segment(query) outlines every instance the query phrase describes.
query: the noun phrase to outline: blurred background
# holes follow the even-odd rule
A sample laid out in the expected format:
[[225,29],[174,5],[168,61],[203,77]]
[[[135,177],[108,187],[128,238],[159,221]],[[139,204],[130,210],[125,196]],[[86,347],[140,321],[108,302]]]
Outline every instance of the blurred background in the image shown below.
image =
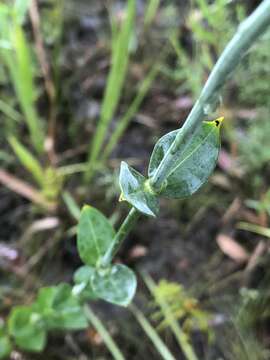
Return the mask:
[[[250,0],[173,0],[102,1],[86,0],[1,0],[0,8],[0,318],[5,319],[14,305],[31,303],[40,287],[65,281],[71,282],[74,271],[81,265],[76,248],[76,224],[82,204],[91,204],[107,215],[116,227],[128,212],[127,204],[119,203],[118,173],[120,162],[124,160],[145,174],[153,146],[162,135],[181,126],[185,120],[217,59],[239,24],[261,2]],[[97,319],[85,332],[51,334],[45,353],[35,355],[13,352],[12,359],[84,359],[105,360],[114,359],[104,340],[104,335],[111,337],[126,359],[186,359],[183,348],[188,341],[199,359],[258,360],[269,359],[270,331],[269,245],[270,177],[270,28],[250,50],[224,87],[218,112],[206,108],[206,119],[224,116],[221,151],[217,167],[207,184],[192,199],[169,201],[162,199],[159,219],[142,218],[129,236],[116,259],[132,267],[138,273],[139,285],[133,307],[124,309],[102,302],[95,302],[90,305]],[[169,353],[162,355],[163,345]]]

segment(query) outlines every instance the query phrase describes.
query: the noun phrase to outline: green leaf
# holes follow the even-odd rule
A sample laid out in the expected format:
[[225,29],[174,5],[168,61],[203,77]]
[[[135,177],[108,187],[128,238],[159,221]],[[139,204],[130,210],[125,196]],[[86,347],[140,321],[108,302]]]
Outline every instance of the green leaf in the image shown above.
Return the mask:
[[17,22],[21,24],[23,23],[27,13],[30,2],[30,0],[16,0],[14,6],[14,11],[16,18]]
[[75,272],[74,276],[74,280],[75,284],[78,284],[72,289],[75,289],[75,293],[76,292],[80,293],[80,299],[81,297],[84,301],[96,299],[97,297],[93,290],[91,283],[91,278],[94,273],[95,273],[95,269],[92,267],[86,266],[82,266]]
[[36,352],[40,352],[45,348],[46,342],[46,331],[45,331],[42,317],[29,306],[18,306],[12,309],[10,316],[8,320],[8,327],[9,333],[14,339],[17,346],[24,350]]
[[157,196],[150,187],[146,178],[134,169],[130,167],[125,162],[121,162],[121,166],[119,180],[121,191],[121,195],[120,199],[128,202],[139,211],[146,215],[155,217],[158,213],[159,209],[159,205]]
[[40,313],[43,315],[45,314],[47,310],[52,308],[53,302],[57,291],[57,287],[55,286],[51,287],[44,287],[39,290],[35,303],[33,305],[34,309],[35,309]]
[[42,187],[44,183],[44,171],[38,160],[31,153],[28,149],[17,140],[14,136],[10,136],[9,138],[9,142],[13,150],[21,163],[30,173],[39,185]]
[[127,267],[123,265],[117,264],[108,269],[99,270],[95,272],[92,276],[91,281],[92,287],[96,295],[100,298],[111,303],[123,306],[127,306],[131,301],[134,296],[136,290],[137,282],[136,277],[132,270]]
[[12,350],[12,347],[9,338],[6,336],[1,336],[0,339],[0,359],[4,359],[8,357],[10,354]]
[[93,266],[97,266],[100,261],[105,254],[112,242],[115,235],[115,232],[112,226],[106,217],[100,212],[96,209],[92,207],[85,205],[82,210],[80,216],[78,228],[77,243],[79,254],[83,262],[88,265]]
[[47,329],[74,330],[87,328],[88,324],[87,319],[85,318],[83,310],[79,302],[78,298],[73,295],[71,286],[67,284],[61,284],[54,287],[50,287],[44,288],[40,290],[35,305],[34,303],[35,309],[41,313]]
[[19,105],[23,113],[23,117],[29,129],[32,143],[37,151],[41,154],[44,150],[44,130],[42,121],[38,115],[35,102],[37,98],[38,94],[35,78],[34,68],[35,66],[32,56],[32,50],[23,28],[14,19],[14,17],[4,16],[0,15],[1,19],[0,24],[0,28],[2,47],[0,45],[1,60],[7,68],[12,85],[14,88]]
[[[161,194],[170,198],[184,198],[190,196],[198,190],[207,180],[215,168],[218,157],[220,146],[220,128],[223,118],[216,119],[218,120],[208,122],[204,121],[198,129],[189,140],[181,144],[174,157],[175,159],[173,168],[167,178],[166,186],[161,190]],[[152,155],[150,161],[148,173],[149,177],[153,177],[154,174],[167,151],[175,139],[176,136],[181,129],[169,133],[162,137],[156,144]]]
[[74,330],[79,329],[83,329],[88,327],[88,323],[78,299],[72,294],[72,290],[69,284],[61,284],[57,289],[52,306],[55,311],[57,315],[57,328],[62,329],[69,329]]

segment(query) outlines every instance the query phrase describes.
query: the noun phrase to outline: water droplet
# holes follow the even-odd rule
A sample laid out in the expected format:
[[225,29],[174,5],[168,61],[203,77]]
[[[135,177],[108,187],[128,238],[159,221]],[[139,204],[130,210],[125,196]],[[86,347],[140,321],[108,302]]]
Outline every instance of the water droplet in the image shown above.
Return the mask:
[[203,107],[203,109],[204,115],[208,116],[213,114],[216,110],[218,106],[222,103],[222,99],[220,95],[221,94],[215,94],[210,100],[210,101],[206,103]]
[[211,104],[207,103],[209,104],[204,105],[203,109],[204,115],[208,116],[209,115],[211,114],[212,110]]

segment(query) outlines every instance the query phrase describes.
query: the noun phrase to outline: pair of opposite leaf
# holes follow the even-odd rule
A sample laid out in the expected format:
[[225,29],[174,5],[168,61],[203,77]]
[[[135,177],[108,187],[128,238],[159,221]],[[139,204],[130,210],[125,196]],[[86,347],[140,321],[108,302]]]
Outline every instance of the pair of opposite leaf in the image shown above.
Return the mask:
[[194,194],[207,180],[215,168],[220,148],[220,128],[224,118],[219,118],[213,121],[203,121],[191,138],[186,141],[181,143],[174,155],[174,163],[172,168],[166,179],[166,184],[157,195],[150,186],[150,180],[157,170],[162,160],[174,141],[177,135],[182,129],[173,131],[163,136],[156,144],[150,159],[148,171],[148,180],[142,175],[123,161],[121,165],[120,178],[121,195],[120,200],[124,200],[128,202],[140,212],[149,216],[157,216],[159,209],[158,195],[174,199],[179,199],[188,197]]
[[77,291],[81,292],[81,295],[87,299],[99,298],[118,305],[127,306],[130,302],[135,294],[137,283],[135,274],[127,266],[119,264],[111,265],[103,267],[102,264],[104,258],[112,246],[115,235],[115,231],[108,219],[100,212],[91,206],[85,205],[82,210],[79,221],[77,236],[77,245],[80,256],[85,265],[76,271],[74,279],[77,284]]
[[[120,175],[121,199],[128,202],[139,211],[145,215],[156,216],[159,210],[158,195],[162,195],[171,198],[184,198],[190,196],[204,184],[214,169],[216,164],[220,147],[220,127],[223,117],[213,121],[203,122],[191,138],[181,144],[174,155],[174,165],[166,180],[166,185],[157,195],[152,189],[149,182],[145,177],[123,162],[121,166]],[[127,306],[134,296],[137,284],[135,275],[128,267],[119,264],[102,267],[103,261],[112,248],[115,235],[115,230],[105,216],[97,210],[89,206],[84,206],[79,219],[77,243],[79,254],[86,266],[81,267],[76,273],[74,279],[78,290],[85,299],[99,298],[118,305]],[[153,176],[164,156],[174,141],[180,129],[167,134],[160,139],[155,146],[150,161],[148,172],[149,179]]]

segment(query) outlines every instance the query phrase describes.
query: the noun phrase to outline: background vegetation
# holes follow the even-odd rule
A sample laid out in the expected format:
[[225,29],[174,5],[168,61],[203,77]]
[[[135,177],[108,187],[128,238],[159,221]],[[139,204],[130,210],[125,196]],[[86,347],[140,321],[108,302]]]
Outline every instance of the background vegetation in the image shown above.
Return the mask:
[[[119,165],[123,159],[144,173],[152,146],[161,135],[180,126],[184,121],[218,56],[242,19],[256,7],[258,1],[201,0],[175,1],[134,1],[34,0],[17,0],[0,2],[0,278],[0,328],[14,305],[31,303],[40,287],[70,281],[80,262],[76,249],[76,224],[80,207],[88,203],[110,216],[111,223],[118,225],[128,210],[126,205],[118,205],[119,190],[117,180]],[[124,309],[95,301],[89,311],[89,327],[83,331],[73,333],[53,333],[43,354],[12,352],[11,359],[186,359],[190,346],[200,359],[257,360],[269,359],[269,226],[270,206],[269,171],[270,59],[268,31],[249,52],[219,98],[220,106],[218,113],[205,109],[206,119],[225,116],[222,138],[223,143],[217,169],[206,186],[190,200],[184,201],[162,201],[160,220],[142,219],[121,250],[121,261],[135,269],[140,274],[138,291],[133,306]]]

